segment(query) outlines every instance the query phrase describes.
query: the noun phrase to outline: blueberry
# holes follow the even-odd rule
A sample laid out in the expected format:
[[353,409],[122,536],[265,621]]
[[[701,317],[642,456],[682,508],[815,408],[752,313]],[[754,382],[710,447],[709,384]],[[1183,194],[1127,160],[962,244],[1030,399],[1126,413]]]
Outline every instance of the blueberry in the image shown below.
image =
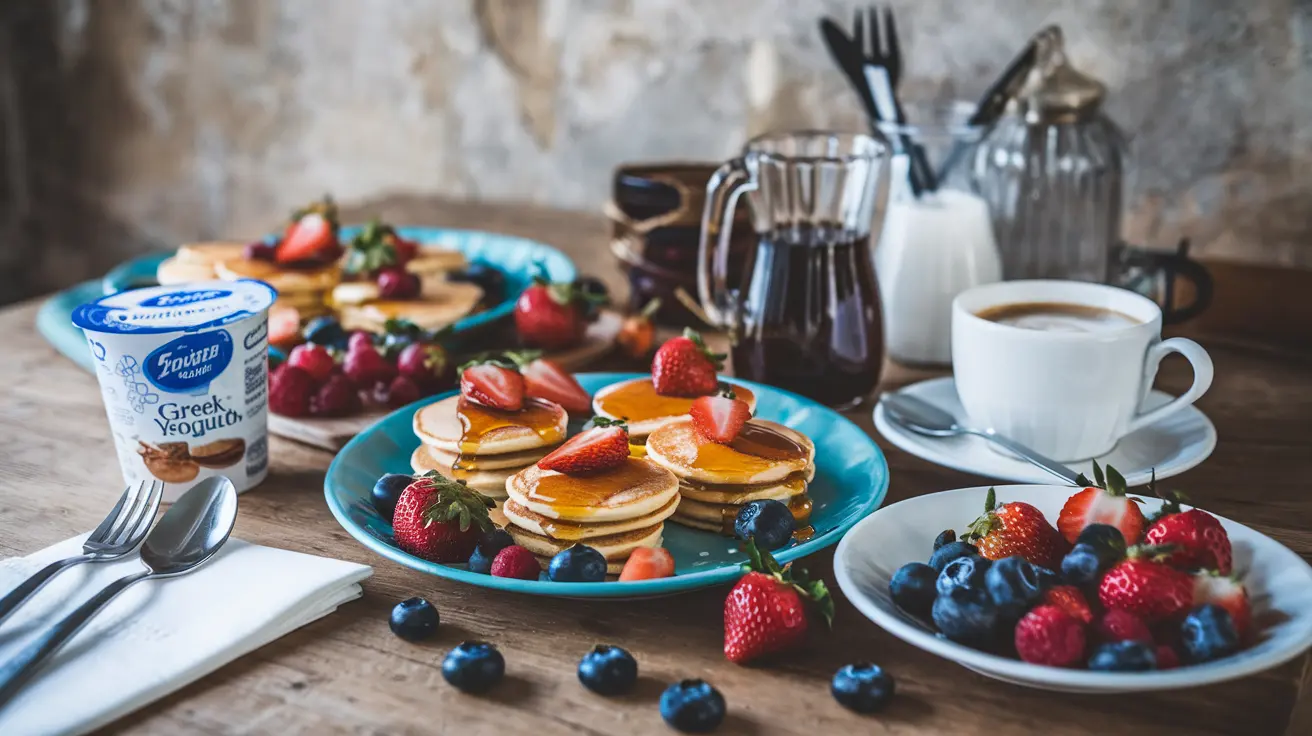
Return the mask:
[[578,666],[578,677],[581,683],[590,690],[601,695],[612,696],[630,691],[636,682],[638,670],[637,662],[629,652],[619,647],[604,645],[597,645],[583,657]]
[[401,474],[386,474],[377,481],[372,491],[372,500],[374,507],[383,519],[391,523],[397,501],[406,487],[415,480],[412,476]]
[[933,550],[936,551],[947,544],[956,541],[956,536],[955,531],[951,529],[947,529],[940,533],[935,539],[933,545]]
[[302,333],[306,341],[317,345],[337,347],[344,347],[348,336],[336,318],[329,316],[322,316],[311,319],[305,326]]
[[735,536],[742,540],[754,537],[758,546],[768,550],[775,550],[789,543],[795,530],[795,520],[788,505],[776,500],[756,500],[743,505],[738,512],[734,524]]
[[503,656],[491,643],[478,641],[466,641],[461,643],[447,654],[442,664],[442,675],[447,682],[463,692],[475,694],[486,692],[498,683],[504,676],[505,664]]
[[661,715],[668,725],[680,731],[690,733],[705,733],[715,730],[723,721],[726,711],[726,703],[721,693],[711,685],[700,679],[686,679],[671,685],[662,693],[659,706]]
[[971,555],[978,555],[978,550],[974,545],[961,541],[956,541],[945,544],[934,552],[929,561],[930,566],[941,572],[948,563],[956,558]]
[[848,664],[838,670],[831,681],[831,694],[842,706],[859,713],[868,714],[882,710],[893,697],[895,690],[895,680],[879,666],[869,663]]
[[1045,590],[1058,585],[1062,585],[1064,581],[1059,573],[1047,568],[1036,565],[1033,565],[1038,577],[1041,589]]
[[936,590],[941,595],[945,595],[953,589],[958,587],[974,589],[979,589],[983,587],[986,574],[991,566],[991,562],[984,558],[976,556],[967,556],[954,559],[945,566],[936,581]]
[[287,354],[281,349],[275,346],[270,345],[268,348],[268,353],[269,369],[272,370],[283,364],[287,359]]
[[1099,578],[1099,574],[1102,563],[1094,547],[1086,543],[1078,543],[1066,554],[1061,563],[1062,577],[1072,585],[1085,585],[1093,583]]
[[473,572],[484,574],[490,574],[491,563],[497,554],[503,549],[514,544],[513,538],[503,529],[496,529],[491,532],[483,535],[479,540],[468,562],[468,569]]
[[1122,672],[1155,670],[1157,665],[1155,651],[1152,646],[1138,641],[1126,640],[1119,642],[1104,644],[1098,647],[1088,661],[1088,669],[1099,671],[1113,671]]
[[492,304],[500,302],[503,297],[505,278],[501,271],[481,261],[475,261],[467,266],[463,271],[459,271],[448,274],[447,280],[452,281],[474,283],[484,290],[484,303]]
[[431,603],[420,597],[412,597],[397,604],[392,610],[389,625],[392,632],[397,636],[408,641],[419,641],[430,637],[435,633],[439,625],[439,613]]
[[1082,529],[1074,544],[1086,544],[1093,548],[1100,562],[1101,569],[1106,569],[1123,559],[1126,555],[1127,544],[1123,534],[1116,527],[1105,524],[1091,524]]
[[1185,661],[1191,663],[1202,663],[1230,655],[1238,651],[1240,643],[1232,617],[1224,608],[1214,604],[1204,604],[1193,609],[1184,619],[1180,627],[1181,641],[1181,653]]
[[997,607],[1001,616],[1013,620],[1017,619],[1037,603],[1042,597],[1042,588],[1038,571],[1030,562],[1019,556],[1011,556],[995,562],[985,572],[985,586],[990,598]]
[[986,647],[992,644],[998,628],[998,610],[983,589],[955,588],[948,593],[937,597],[932,608],[932,620],[942,634],[953,641],[977,647]]
[[925,563],[913,562],[900,567],[890,580],[889,587],[890,596],[894,603],[909,614],[928,619],[936,594],[936,583],[939,573]]
[[550,561],[548,572],[548,579],[555,582],[603,582],[607,571],[607,563],[603,555],[595,549],[577,542],[572,546],[556,554]]

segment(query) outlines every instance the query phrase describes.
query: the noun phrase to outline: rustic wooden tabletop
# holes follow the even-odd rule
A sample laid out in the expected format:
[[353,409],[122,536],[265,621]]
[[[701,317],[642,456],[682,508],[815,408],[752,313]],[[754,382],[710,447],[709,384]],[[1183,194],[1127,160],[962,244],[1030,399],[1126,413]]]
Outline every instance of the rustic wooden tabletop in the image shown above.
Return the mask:
[[[806,649],[766,667],[738,667],[721,656],[724,587],[644,602],[565,601],[517,596],[446,582],[379,559],[352,540],[334,521],[323,502],[322,480],[331,454],[275,438],[270,480],[243,497],[235,535],[253,542],[374,565],[362,599],[115,723],[109,731],[140,733],[301,733],[604,734],[669,733],[656,710],[660,689],[677,678],[703,677],[724,692],[730,711],[721,733],[1080,734],[1312,734],[1312,715],[1302,703],[1309,661],[1307,654],[1273,670],[1235,682],[1167,693],[1105,697],[1041,692],[993,681],[907,645],[863,618],[840,594],[834,631],[814,635]],[[0,312],[0,556],[25,554],[93,527],[122,487],[96,380],[48,347],[32,328],[37,304],[27,303]],[[1312,560],[1312,360],[1212,347],[1217,381],[1199,406],[1216,423],[1221,441],[1207,463],[1175,480],[1204,507],[1257,528]],[[622,288],[604,249],[608,230],[600,218],[517,207],[454,204],[394,197],[356,210],[401,222],[478,227],[533,237],[561,247],[583,267]],[[494,641],[506,656],[508,680],[488,697],[463,696],[442,682],[439,665],[449,647],[470,638]],[[830,676],[840,665],[859,659],[877,661],[897,678],[898,698],[882,715],[862,718],[840,708],[827,693]],[[574,671],[579,657],[598,641],[622,645],[636,654],[643,675],[636,693],[616,700],[594,696],[579,685]],[[888,457],[892,481],[887,502],[987,481],[911,458],[877,438]],[[396,601],[416,594],[430,598],[442,612],[442,633],[430,643],[408,644],[389,633],[386,615]],[[1159,386],[1178,394],[1190,381],[1186,367],[1166,364]],[[833,584],[830,551],[804,561]],[[868,409],[862,408],[848,415],[874,437]],[[893,369],[890,386],[918,377]]]

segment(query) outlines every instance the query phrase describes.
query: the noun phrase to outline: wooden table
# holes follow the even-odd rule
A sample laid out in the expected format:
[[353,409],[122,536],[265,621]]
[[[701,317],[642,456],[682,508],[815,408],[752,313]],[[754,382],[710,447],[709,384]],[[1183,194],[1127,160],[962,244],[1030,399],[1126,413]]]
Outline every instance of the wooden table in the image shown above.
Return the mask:
[[[704,677],[725,693],[730,713],[721,733],[1074,734],[1312,734],[1312,718],[1299,707],[1306,681],[1307,655],[1266,673],[1231,683],[1177,692],[1113,698],[1046,693],[996,682],[920,651],[885,633],[839,597],[835,630],[813,636],[809,648],[770,666],[741,668],[722,658],[721,608],[726,588],[643,602],[582,602],[523,597],[451,583],[392,564],[364,550],[335,523],[323,502],[322,479],[331,454],[274,439],[272,477],[243,498],[235,535],[253,542],[375,565],[363,598],[118,722],[111,730],[139,733],[298,733],[605,734],[670,733],[658,716],[657,697],[666,683],[685,677]],[[51,350],[32,329],[37,304],[28,302],[0,313],[0,555],[27,553],[95,526],[122,485],[95,379]],[[1220,444],[1209,462],[1173,481],[1206,507],[1268,533],[1305,557],[1312,557],[1312,360],[1214,347],[1217,382],[1199,405],[1219,427]],[[498,229],[544,240],[569,252],[585,269],[616,280],[603,249],[608,228],[599,218],[519,208],[454,205],[400,197],[362,209],[402,221]],[[438,669],[446,650],[466,638],[494,641],[507,658],[508,680],[486,698],[464,696],[443,683]],[[840,708],[828,694],[828,680],[837,667],[860,658],[879,662],[897,678],[898,698],[879,717],[859,717]],[[613,700],[593,696],[577,683],[574,667],[583,653],[598,641],[630,648],[640,663],[642,678],[636,694]],[[909,457],[880,440],[893,470],[888,501],[986,482]],[[414,595],[429,597],[441,609],[442,632],[432,643],[408,644],[389,633],[386,616],[395,601]],[[1167,364],[1161,386],[1179,393],[1189,381],[1186,370]],[[833,584],[830,551],[805,560]],[[873,436],[868,409],[849,415]],[[895,370],[890,386],[915,377]]]

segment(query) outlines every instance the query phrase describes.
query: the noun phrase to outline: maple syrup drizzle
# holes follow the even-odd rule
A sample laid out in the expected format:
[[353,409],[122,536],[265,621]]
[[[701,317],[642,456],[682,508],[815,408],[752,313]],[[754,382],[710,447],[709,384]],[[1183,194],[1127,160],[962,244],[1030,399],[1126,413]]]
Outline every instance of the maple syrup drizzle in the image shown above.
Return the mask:
[[504,411],[483,406],[462,396],[457,403],[456,413],[463,429],[458,444],[458,455],[452,470],[473,470],[475,459],[485,437],[495,430],[512,427],[526,427],[536,432],[546,445],[559,443],[563,438],[563,433],[558,425],[558,409],[552,404],[536,399],[526,399],[523,408],[518,411]]
[[696,457],[692,464],[693,468],[724,474],[755,474],[777,466],[781,462],[805,462],[808,457],[807,449],[791,438],[775,430],[760,424],[749,422],[731,444],[725,445],[707,441],[698,441]]
[[681,485],[699,491],[729,493],[739,494],[779,487],[788,488],[794,497],[804,492],[807,486],[806,473],[802,471],[796,471],[779,481],[750,484],[725,484],[705,483],[687,479],[681,479]]
[[527,493],[528,498],[550,506],[563,515],[577,518],[590,516],[595,508],[605,505],[614,496],[661,478],[663,473],[645,461],[630,457],[621,465],[590,475],[570,475],[560,474],[542,475]]
[[[605,414],[615,417],[626,417],[630,422],[635,422],[666,417],[686,415],[690,410],[695,398],[687,397],[664,396],[657,393],[651,379],[632,381],[600,397],[597,402],[598,406]],[[720,382],[720,388],[732,388],[738,398],[751,402],[755,396],[747,387]]]

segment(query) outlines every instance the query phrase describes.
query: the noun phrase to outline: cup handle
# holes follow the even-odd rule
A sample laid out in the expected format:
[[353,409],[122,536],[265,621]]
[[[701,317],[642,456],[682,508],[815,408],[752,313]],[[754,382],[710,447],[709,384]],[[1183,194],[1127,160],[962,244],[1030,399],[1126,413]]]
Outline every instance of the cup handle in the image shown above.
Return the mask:
[[714,325],[732,330],[736,326],[737,314],[736,295],[731,294],[727,286],[729,245],[734,214],[738,199],[743,192],[757,189],[757,185],[743,158],[735,158],[721,165],[708,181],[706,201],[702,219],[699,242],[697,279],[700,302],[703,310]]
[[1194,375],[1193,383],[1185,393],[1156,409],[1135,415],[1127,425],[1126,435],[1156,422],[1192,404],[1208,390],[1213,380],[1213,364],[1211,358],[1201,345],[1192,340],[1178,337],[1164,340],[1149,348],[1145,359],[1144,370],[1145,377],[1155,375],[1157,366],[1164,357],[1171,353],[1179,353],[1190,362]]

